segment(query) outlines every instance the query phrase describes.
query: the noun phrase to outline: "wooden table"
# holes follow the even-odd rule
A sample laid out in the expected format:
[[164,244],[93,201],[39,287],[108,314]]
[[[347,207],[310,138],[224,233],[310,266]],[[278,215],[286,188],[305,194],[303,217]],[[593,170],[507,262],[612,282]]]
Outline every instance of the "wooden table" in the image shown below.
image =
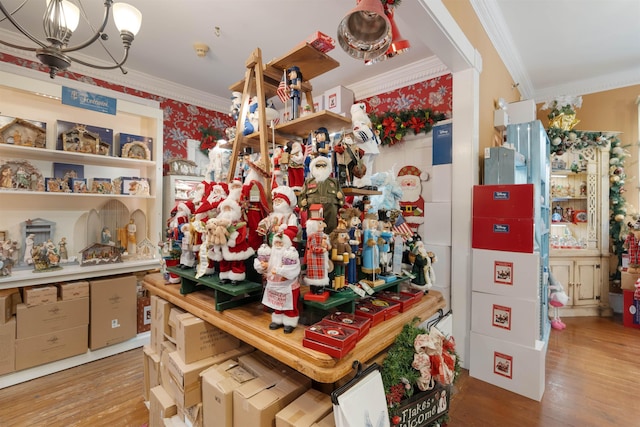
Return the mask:
[[156,295],[187,311],[238,338],[242,341],[272,356],[303,374],[320,383],[334,383],[352,373],[352,363],[356,360],[366,363],[392,345],[404,325],[416,317],[425,320],[446,306],[441,292],[431,291],[406,312],[401,313],[371,329],[365,337],[358,342],[354,350],[343,359],[335,359],[328,355],[302,346],[304,327],[299,325],[292,334],[285,335],[282,330],[270,331],[268,326],[272,318],[259,302],[252,303],[220,312],[216,310],[216,304],[212,290],[206,288],[183,296],[180,292],[180,284],[165,284],[162,273],[152,273],[144,277],[144,285],[152,295]]

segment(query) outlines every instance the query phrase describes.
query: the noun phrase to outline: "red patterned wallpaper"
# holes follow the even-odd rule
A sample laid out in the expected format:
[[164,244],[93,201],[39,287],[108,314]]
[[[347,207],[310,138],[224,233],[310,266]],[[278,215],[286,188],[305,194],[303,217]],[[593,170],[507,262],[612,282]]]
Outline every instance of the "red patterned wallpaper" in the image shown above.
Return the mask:
[[[234,124],[228,114],[206,109],[149,93],[85,76],[81,74],[69,71],[59,72],[60,76],[96,86],[139,97],[158,101],[163,112],[164,119],[163,124],[164,146],[163,158],[166,160],[173,157],[186,158],[187,154],[186,139],[201,139],[200,126],[210,126],[222,130]],[[379,114],[388,111],[397,111],[422,108],[430,108],[436,112],[441,112],[451,118],[452,98],[452,76],[449,74],[371,97],[363,100],[367,105],[367,112]],[[5,62],[48,73],[47,68],[38,62],[28,60],[6,54],[0,53],[0,61]]]

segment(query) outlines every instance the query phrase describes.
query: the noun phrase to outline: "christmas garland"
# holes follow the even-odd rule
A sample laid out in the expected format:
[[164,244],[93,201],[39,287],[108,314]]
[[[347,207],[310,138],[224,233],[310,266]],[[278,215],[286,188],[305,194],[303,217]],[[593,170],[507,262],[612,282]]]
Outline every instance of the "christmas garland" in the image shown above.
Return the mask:
[[624,219],[626,215],[626,201],[623,195],[626,175],[624,169],[624,161],[628,154],[617,136],[609,136],[605,133],[574,130],[566,130],[556,127],[550,127],[547,131],[551,144],[551,154],[561,155],[570,149],[580,150],[589,147],[609,147],[610,151],[609,168],[609,206],[610,210],[609,227],[609,234],[612,240],[612,252],[616,254],[620,260],[624,250],[623,246],[626,230]]
[[369,117],[372,123],[373,128],[379,136],[382,145],[387,145],[391,146],[402,141],[406,134],[411,131],[415,135],[422,133],[427,134],[432,130],[434,124],[446,118],[445,114],[434,112],[430,109],[414,109],[397,112],[387,112],[381,115],[371,114]]
[[[417,338],[430,332],[418,326],[419,319],[415,318],[409,323],[405,324],[389,350],[381,368],[381,374],[390,415],[393,419],[402,400],[407,399],[413,395],[419,381],[424,378],[420,370],[414,368],[417,353],[415,344]],[[455,343],[452,337],[445,339],[442,345],[442,353],[437,355],[430,355],[431,363],[431,375],[436,379],[440,363],[453,363],[453,378],[451,383],[455,383],[461,372],[460,359],[455,350]]]
[[200,127],[199,129],[202,134],[201,140],[199,148],[203,154],[208,155],[208,151],[216,146],[218,141],[224,137],[224,133],[221,131],[213,127]]

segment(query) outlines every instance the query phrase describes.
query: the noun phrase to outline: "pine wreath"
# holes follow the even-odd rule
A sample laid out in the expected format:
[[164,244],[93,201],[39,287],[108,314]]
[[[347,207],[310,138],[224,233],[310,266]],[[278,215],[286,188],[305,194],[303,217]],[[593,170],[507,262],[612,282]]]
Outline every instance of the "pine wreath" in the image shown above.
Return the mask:
[[422,133],[427,134],[432,130],[434,124],[447,118],[444,113],[439,113],[427,108],[428,109],[419,109],[405,110],[398,112],[387,112],[381,115],[371,114],[369,117],[372,123],[372,127],[378,134],[382,145],[394,145],[402,140],[407,133],[411,132],[415,135]]

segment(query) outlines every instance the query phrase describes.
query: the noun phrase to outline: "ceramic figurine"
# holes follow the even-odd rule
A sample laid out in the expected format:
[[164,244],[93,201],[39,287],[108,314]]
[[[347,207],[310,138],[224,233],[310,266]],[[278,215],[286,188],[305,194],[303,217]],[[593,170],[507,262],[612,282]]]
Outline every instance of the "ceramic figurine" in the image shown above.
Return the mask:
[[346,286],[346,274],[345,267],[349,264],[352,259],[355,259],[355,255],[352,251],[349,243],[350,239],[346,221],[339,219],[337,228],[330,234],[331,248],[331,260],[333,261],[334,269],[334,289],[339,290]]
[[319,156],[311,161],[310,166],[311,176],[306,180],[298,198],[298,204],[301,209],[308,210],[311,205],[316,204],[321,204],[323,208],[324,219],[327,228],[326,232],[330,234],[337,225],[337,219],[338,209],[342,206],[344,199],[338,180],[330,176],[332,171],[331,162],[330,158]]
[[324,233],[325,225],[321,218],[317,219],[313,218],[308,220],[306,224],[307,234],[307,238],[305,254],[306,265],[307,267],[304,280],[306,284],[310,286],[312,294],[321,295],[325,293],[325,287],[329,285],[329,279],[328,275],[329,261],[328,252],[331,247],[328,235]]
[[228,220],[231,224],[229,230],[230,234],[227,240],[226,244],[222,245],[222,259],[219,264],[219,277],[222,283],[227,283],[236,284],[246,279],[246,268],[245,261],[256,252],[249,244],[247,240],[248,229],[245,223],[241,221],[242,213],[239,202],[229,197],[218,205],[219,214],[216,219]]
[[258,257],[254,259],[254,267],[257,272],[264,275],[266,279],[266,284],[262,301],[264,305],[274,310],[272,314],[269,329],[274,330],[284,327],[284,333],[288,334],[292,332],[298,324],[299,312],[297,305],[300,294],[300,286],[298,279],[300,272],[300,261],[297,251],[292,245],[292,239],[294,235],[289,229],[277,233],[273,236],[271,249],[265,244],[258,249]]
[[295,66],[287,68],[287,84],[289,88],[289,97],[292,101],[291,114],[291,120],[294,120],[298,118],[300,113],[300,101],[302,85],[302,81],[303,77],[299,67]]

